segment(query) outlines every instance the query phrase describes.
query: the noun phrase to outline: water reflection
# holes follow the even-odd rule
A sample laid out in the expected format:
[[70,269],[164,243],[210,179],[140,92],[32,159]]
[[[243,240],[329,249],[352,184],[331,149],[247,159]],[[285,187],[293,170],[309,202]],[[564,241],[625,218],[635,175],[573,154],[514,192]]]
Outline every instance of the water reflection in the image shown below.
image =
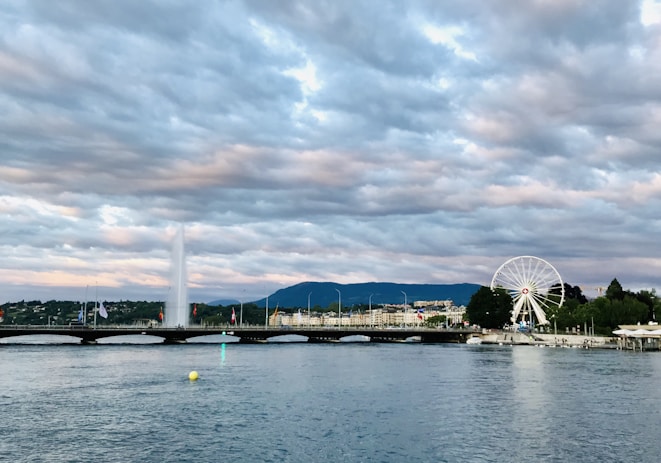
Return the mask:
[[149,335],[144,335],[139,334],[135,335],[129,335],[111,336],[97,339],[97,344],[163,344],[163,338],[157,336]]
[[40,335],[29,335],[15,336],[3,338],[0,338],[0,344],[36,344],[34,345],[43,344],[80,344],[81,340],[80,338],[74,336],[62,335],[38,334]]
[[236,343],[240,342],[240,338],[236,336],[224,334],[219,334],[215,335],[209,335],[197,336],[188,338],[187,343],[196,343],[201,344],[208,343],[212,344],[225,343]]
[[280,335],[271,337],[267,339],[267,343],[305,343],[309,339],[305,336],[294,334],[289,334],[287,335]]
[[226,351],[226,347],[225,343],[222,343],[221,346],[221,366],[224,365],[225,361]]
[[[425,462],[454,461],[506,462],[541,461],[657,461],[661,448],[657,433],[661,422],[661,355],[577,349],[495,346],[435,345],[417,343],[223,344],[215,345],[1,346],[0,397],[5,435],[2,457],[9,461],[116,461],[174,462],[227,460],[238,463],[257,461],[317,462],[376,461],[385,463],[407,461]],[[201,380],[191,385],[187,374],[198,370]],[[82,442],[94,442],[100,445],[78,445]]]
[[533,346],[518,346],[512,349],[512,393],[515,405],[511,411],[512,431],[521,438],[521,444],[533,449],[540,448],[547,448],[552,435],[547,426],[548,422],[548,410],[552,406],[553,396],[549,390],[554,387],[553,381],[549,382],[545,369],[545,349]]

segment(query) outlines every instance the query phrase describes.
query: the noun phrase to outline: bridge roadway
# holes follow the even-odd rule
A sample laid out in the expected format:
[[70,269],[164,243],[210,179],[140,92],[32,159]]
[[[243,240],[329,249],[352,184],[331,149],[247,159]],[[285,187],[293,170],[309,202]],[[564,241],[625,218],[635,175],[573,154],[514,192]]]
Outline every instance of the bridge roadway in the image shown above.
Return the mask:
[[175,328],[115,327],[62,326],[12,325],[0,327],[0,338],[7,338],[19,336],[50,335],[71,336],[79,338],[82,344],[94,344],[98,339],[129,335],[148,335],[162,338],[164,344],[207,342],[202,339],[194,339],[203,336],[226,334],[238,338],[238,343],[263,343],[274,337],[285,335],[299,335],[307,337],[307,342],[313,343],[326,342],[337,342],[346,337],[360,335],[369,337],[371,342],[395,342],[416,341],[430,343],[463,343],[475,331],[467,329],[454,330],[421,328],[383,329],[369,327],[333,328],[266,328],[235,328],[201,327]]

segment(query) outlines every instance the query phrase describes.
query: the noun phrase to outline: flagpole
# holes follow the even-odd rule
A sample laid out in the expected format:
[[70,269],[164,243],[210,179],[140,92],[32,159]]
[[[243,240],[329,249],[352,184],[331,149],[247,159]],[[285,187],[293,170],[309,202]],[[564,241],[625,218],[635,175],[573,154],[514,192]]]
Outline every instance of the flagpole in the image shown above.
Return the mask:
[[94,317],[94,329],[96,329],[97,315],[98,297],[98,286],[97,284],[95,298]]
[[269,300],[269,296],[266,297],[265,310],[265,329],[269,328],[268,327],[268,311],[269,307],[268,306]]
[[341,292],[339,289],[335,288],[335,289],[338,293],[338,329],[340,329],[341,325]]
[[308,297],[308,328],[311,328],[311,321],[310,304],[310,299],[312,292],[309,292]]
[[242,318],[243,310],[243,301],[245,298],[245,290],[244,288],[242,295],[241,300],[239,300],[240,304],[240,311],[239,324],[240,328],[243,328],[243,316]]
[[371,320],[371,326],[373,329],[374,325],[374,315],[372,309],[372,300],[373,294],[370,294],[369,299],[369,309]]
[[87,321],[87,309],[88,293],[88,289],[89,285],[86,285],[85,297],[85,301],[83,309],[83,325],[86,325]]

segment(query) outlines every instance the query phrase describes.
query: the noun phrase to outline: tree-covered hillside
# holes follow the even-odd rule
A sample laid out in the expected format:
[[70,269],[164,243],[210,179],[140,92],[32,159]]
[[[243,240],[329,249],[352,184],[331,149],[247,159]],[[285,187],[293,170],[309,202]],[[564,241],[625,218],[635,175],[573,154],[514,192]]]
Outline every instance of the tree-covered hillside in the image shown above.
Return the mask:
[[[352,284],[341,284],[330,282],[305,282],[287,288],[281,289],[269,296],[268,306],[290,308],[307,307],[309,297],[311,306],[328,307],[331,303],[341,301],[343,307],[369,304],[370,300],[374,304],[400,304],[423,300],[452,300],[456,306],[466,305],[474,293],[479,289],[480,285],[468,283],[454,284],[416,284],[384,283],[376,282]],[[266,298],[254,302],[258,307],[266,307]]]

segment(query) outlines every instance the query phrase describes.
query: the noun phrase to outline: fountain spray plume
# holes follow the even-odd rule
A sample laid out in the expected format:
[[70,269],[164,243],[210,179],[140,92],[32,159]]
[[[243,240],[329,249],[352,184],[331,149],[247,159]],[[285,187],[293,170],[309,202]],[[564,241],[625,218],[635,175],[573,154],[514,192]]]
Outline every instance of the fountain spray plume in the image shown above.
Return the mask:
[[187,276],[184,245],[184,227],[181,225],[175,236],[172,249],[171,266],[171,273],[170,288],[164,316],[163,325],[167,327],[181,327],[185,328],[189,326],[190,311],[188,299],[187,284]]

